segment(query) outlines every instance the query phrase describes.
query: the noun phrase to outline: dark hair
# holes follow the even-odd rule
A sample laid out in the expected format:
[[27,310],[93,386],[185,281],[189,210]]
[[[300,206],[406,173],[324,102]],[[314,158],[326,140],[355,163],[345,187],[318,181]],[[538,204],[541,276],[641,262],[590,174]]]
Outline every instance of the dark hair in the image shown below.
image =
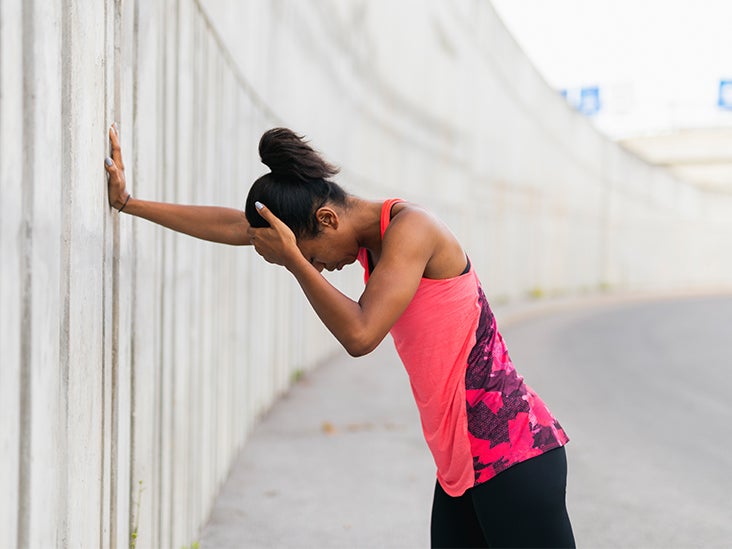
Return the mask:
[[268,223],[259,215],[254,205],[255,201],[263,203],[299,237],[314,237],[320,232],[315,212],[329,201],[339,205],[345,205],[348,195],[339,185],[328,179],[339,172],[338,168],[324,160],[302,137],[285,128],[274,128],[264,133],[259,142],[259,152],[262,162],[270,168],[271,172],[258,178],[253,184],[246,199],[245,214],[251,227],[267,227]]

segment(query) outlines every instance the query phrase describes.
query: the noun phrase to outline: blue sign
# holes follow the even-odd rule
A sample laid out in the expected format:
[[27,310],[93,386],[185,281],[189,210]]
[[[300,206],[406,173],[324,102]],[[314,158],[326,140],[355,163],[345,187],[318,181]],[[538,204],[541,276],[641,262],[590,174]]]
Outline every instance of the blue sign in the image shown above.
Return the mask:
[[598,113],[601,107],[599,87],[595,86],[589,87],[582,88],[580,93],[581,97],[580,105],[578,110],[586,115],[593,115]]
[[732,109],[732,80],[720,80],[718,100],[718,106],[722,108],[728,109]]
[[591,86],[565,90],[561,90],[561,94],[568,102],[571,106],[583,114],[590,116],[597,114],[601,110],[600,91],[598,86]]

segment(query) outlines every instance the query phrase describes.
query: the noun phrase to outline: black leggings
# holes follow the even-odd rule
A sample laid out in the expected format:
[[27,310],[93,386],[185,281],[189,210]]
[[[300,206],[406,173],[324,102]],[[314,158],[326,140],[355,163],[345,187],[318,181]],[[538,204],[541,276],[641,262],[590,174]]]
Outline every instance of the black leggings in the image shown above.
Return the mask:
[[575,542],[565,503],[567,466],[565,449],[561,447],[513,466],[488,481],[466,491],[461,497],[450,497],[437,482],[434,496],[431,525],[431,543],[434,548],[515,547],[575,547]]

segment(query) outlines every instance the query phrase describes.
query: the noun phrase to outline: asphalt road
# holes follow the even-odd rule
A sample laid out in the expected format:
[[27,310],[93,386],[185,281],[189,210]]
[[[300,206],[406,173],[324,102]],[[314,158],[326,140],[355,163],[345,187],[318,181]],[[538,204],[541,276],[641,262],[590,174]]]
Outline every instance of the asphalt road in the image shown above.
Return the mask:
[[510,326],[505,332],[512,357],[528,381],[546,400],[572,439],[567,448],[570,465],[568,504],[579,547],[629,547],[648,548],[732,547],[732,296],[620,304],[545,316]]
[[[732,296],[654,300],[603,300],[552,307],[543,313],[509,314],[498,309],[495,313],[517,369],[548,404],[572,439],[567,448],[569,464],[568,505],[579,547],[669,548],[732,547]],[[201,547],[219,548],[262,547],[427,547],[434,467],[422,437],[406,375],[388,340],[373,354],[355,361],[344,355],[310,373],[285,396],[260,423],[237,460],[201,536]]]

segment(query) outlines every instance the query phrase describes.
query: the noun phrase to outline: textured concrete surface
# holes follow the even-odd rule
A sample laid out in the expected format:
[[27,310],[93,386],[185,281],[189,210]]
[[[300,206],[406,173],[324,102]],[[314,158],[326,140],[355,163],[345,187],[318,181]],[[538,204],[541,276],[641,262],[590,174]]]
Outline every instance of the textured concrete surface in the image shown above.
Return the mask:
[[[728,546],[732,531],[729,516],[731,446],[727,436],[732,417],[727,401],[731,382],[732,349],[729,338],[732,296],[599,298],[585,303],[574,300],[495,309],[516,367],[547,402],[572,439],[567,448],[569,464],[568,504],[579,547],[675,548]],[[343,355],[308,374],[263,419],[237,459],[201,535],[202,548],[394,547],[427,547],[434,467],[422,437],[407,378],[389,340],[373,354],[355,361]]]

